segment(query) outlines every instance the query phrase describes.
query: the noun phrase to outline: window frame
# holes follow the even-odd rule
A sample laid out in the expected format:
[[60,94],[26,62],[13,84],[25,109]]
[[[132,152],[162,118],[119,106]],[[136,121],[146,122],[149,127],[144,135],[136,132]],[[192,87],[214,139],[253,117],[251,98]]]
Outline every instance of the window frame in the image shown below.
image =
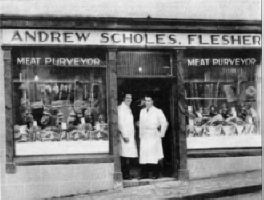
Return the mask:
[[[45,164],[45,165],[54,164],[71,164],[94,163],[115,163],[115,157],[113,147],[113,138],[112,133],[110,130],[111,123],[111,119],[109,103],[109,78],[108,55],[107,57],[108,52],[106,48],[103,50],[106,63],[105,73],[106,75],[106,104],[107,108],[106,111],[108,120],[109,132],[109,153],[87,154],[74,154],[48,155],[26,156],[16,156],[15,153],[14,136],[13,138],[14,128],[13,110],[14,112],[13,103],[13,65],[13,50],[16,48],[25,48],[23,45],[18,47],[2,47],[4,57],[5,83],[5,105],[6,133],[6,172],[11,174],[16,173],[16,166],[36,165],[40,165]],[[40,47],[39,46],[34,46],[33,48],[36,52]],[[67,49],[64,47],[60,49]],[[90,48],[87,49],[90,50]]]

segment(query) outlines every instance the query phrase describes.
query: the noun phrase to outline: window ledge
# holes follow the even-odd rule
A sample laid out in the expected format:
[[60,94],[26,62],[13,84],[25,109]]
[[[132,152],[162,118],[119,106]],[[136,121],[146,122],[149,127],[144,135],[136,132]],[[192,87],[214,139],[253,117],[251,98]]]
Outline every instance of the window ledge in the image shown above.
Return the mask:
[[196,149],[188,150],[187,152],[188,158],[201,158],[218,157],[235,157],[254,156],[261,156],[262,154],[262,149],[263,148],[259,147],[251,148],[234,148],[216,149]]
[[84,155],[80,154],[78,155],[62,155],[42,156],[28,156],[18,157],[14,157],[13,162],[17,165],[21,166],[32,165],[45,165],[64,164],[73,164],[92,163],[113,163],[114,161],[114,155],[104,154]]

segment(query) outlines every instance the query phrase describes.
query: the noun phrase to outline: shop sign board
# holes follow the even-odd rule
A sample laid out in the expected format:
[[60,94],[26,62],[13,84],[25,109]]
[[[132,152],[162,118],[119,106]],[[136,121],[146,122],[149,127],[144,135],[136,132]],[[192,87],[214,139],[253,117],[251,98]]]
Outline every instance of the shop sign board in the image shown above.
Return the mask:
[[261,34],[232,34],[228,33],[224,34],[210,33],[183,33],[139,31],[123,31],[101,30],[52,30],[30,29],[3,29],[3,44],[6,45],[57,45],[88,45],[119,46],[130,46],[153,47],[220,47],[229,47],[261,48]]

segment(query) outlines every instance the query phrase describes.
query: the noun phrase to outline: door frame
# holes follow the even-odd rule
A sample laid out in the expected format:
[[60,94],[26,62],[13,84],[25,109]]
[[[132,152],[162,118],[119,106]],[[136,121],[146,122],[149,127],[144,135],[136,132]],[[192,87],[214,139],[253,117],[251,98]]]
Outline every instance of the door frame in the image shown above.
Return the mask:
[[[118,83],[118,79],[136,79],[138,78],[142,80],[147,79],[145,80],[154,79],[161,79],[166,80],[168,81],[170,86],[169,85],[170,100],[169,98],[170,106],[170,120],[172,136],[171,149],[172,147],[172,173],[171,177],[174,178],[178,179],[179,161],[179,138],[177,132],[177,124],[175,121],[177,113],[178,112],[174,112],[177,110],[178,103],[177,102],[177,82],[175,77],[154,77],[156,76],[150,77],[134,77],[136,76],[131,77],[117,76],[117,81]],[[118,92],[118,85],[117,87],[117,94]]]

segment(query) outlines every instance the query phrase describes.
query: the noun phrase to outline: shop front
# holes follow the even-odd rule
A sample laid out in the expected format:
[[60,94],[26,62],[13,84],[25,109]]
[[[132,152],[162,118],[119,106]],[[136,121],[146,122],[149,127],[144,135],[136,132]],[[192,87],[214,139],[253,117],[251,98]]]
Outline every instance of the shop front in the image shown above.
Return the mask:
[[[117,126],[117,107],[121,101],[122,92],[129,90],[134,98],[131,106],[136,125],[142,105],[142,99],[147,92],[155,93],[155,106],[163,110],[169,124],[165,136],[162,140],[164,153],[162,176],[180,180],[231,172],[227,168],[231,167],[230,161],[239,155],[240,160],[235,163],[244,165],[250,158],[255,164],[240,168],[241,171],[254,170],[260,168],[261,130],[261,37],[258,31],[244,30],[242,26],[235,34],[228,31],[200,31],[196,29],[188,32],[186,29],[174,30],[167,28],[167,32],[158,28],[143,31],[131,25],[129,31],[125,28],[109,28],[105,27],[89,29],[82,27],[76,28],[77,20],[74,27],[63,28],[62,24],[56,28],[47,26],[52,22],[43,20],[42,28],[36,28],[37,22],[30,27],[23,26],[16,28],[9,25],[2,30],[2,74],[1,81],[4,95],[0,98],[6,112],[1,113],[5,122],[1,130],[6,153],[4,177],[5,184],[11,186],[15,184],[23,185],[23,195],[32,197],[36,195],[30,188],[40,191],[42,197],[56,197],[122,188],[123,184],[119,152],[119,140]],[[219,166],[211,174],[206,172],[212,165],[222,161],[222,172]],[[48,188],[50,192],[46,193],[43,190]]]

